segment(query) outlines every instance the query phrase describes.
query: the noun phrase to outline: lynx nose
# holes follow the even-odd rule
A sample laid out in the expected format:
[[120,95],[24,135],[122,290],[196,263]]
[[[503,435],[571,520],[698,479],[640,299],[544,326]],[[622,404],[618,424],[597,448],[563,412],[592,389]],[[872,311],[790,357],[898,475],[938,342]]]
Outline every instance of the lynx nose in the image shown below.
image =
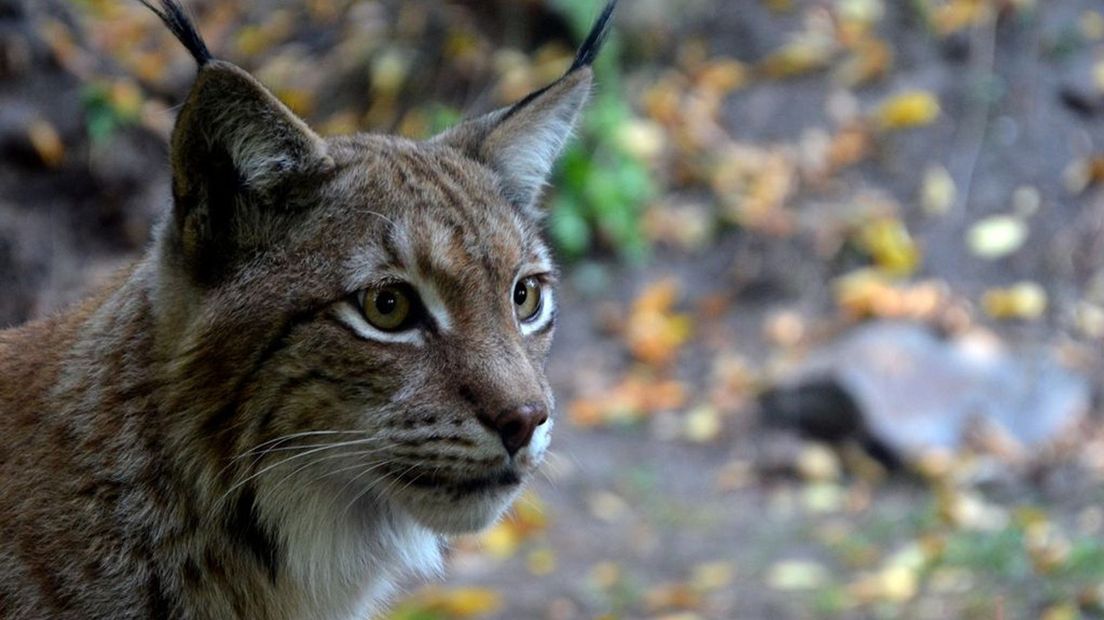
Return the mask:
[[548,414],[544,405],[536,404],[526,404],[519,407],[508,409],[502,412],[491,421],[490,427],[498,433],[505,448],[510,456],[514,456],[520,449],[529,443],[536,428],[545,422],[548,418]]

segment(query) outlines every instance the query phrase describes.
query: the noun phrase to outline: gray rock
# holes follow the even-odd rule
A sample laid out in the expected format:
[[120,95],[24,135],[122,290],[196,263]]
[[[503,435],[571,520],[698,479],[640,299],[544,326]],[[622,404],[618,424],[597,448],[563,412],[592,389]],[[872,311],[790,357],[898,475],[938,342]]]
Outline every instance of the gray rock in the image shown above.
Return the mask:
[[[1026,449],[1046,443],[1082,420],[1091,407],[1091,391],[1088,379],[1060,365],[1050,351],[1012,351],[992,338],[942,339],[920,325],[887,322],[862,325],[836,342],[815,353],[796,374],[761,398],[765,423],[784,424],[814,435],[813,429],[833,428],[833,437],[822,438],[834,442],[844,435],[885,448],[906,462],[933,449],[957,450],[965,443],[967,430],[979,424],[994,428]],[[837,390],[849,396],[848,407],[824,405],[848,401],[838,397]]]

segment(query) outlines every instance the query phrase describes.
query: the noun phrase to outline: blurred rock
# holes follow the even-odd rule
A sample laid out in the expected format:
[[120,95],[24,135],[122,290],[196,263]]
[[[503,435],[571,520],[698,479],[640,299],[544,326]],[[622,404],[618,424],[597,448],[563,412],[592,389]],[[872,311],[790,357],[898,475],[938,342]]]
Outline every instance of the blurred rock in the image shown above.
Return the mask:
[[959,450],[978,427],[991,428],[1023,450],[1045,444],[1082,421],[1092,405],[1089,380],[1060,365],[1048,350],[1012,352],[993,337],[966,337],[945,341],[921,326],[903,323],[874,323],[860,326],[840,340],[813,354],[808,362],[788,380],[763,394],[760,400],[764,424],[794,428],[806,436],[834,442],[857,440],[880,460],[897,458],[912,462],[931,450]]

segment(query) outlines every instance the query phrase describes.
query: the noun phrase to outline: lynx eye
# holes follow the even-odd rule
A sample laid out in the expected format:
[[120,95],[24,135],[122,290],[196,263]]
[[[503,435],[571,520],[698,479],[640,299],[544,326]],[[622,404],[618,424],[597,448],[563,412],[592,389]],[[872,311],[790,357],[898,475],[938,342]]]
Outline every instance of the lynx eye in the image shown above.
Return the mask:
[[362,311],[366,320],[373,326],[384,331],[398,331],[409,327],[414,314],[415,301],[412,293],[407,286],[399,285],[385,285],[364,291],[361,303]]
[[532,319],[539,313],[542,303],[542,287],[538,278],[531,276],[519,280],[514,288],[513,297],[516,315],[520,321],[524,322]]

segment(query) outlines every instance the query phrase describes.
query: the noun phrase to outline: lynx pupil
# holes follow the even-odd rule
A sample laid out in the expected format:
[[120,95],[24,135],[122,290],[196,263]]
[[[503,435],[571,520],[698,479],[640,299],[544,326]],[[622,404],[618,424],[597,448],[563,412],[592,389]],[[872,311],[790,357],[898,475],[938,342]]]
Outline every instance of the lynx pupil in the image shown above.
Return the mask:
[[382,315],[388,315],[395,311],[398,301],[393,291],[386,290],[380,292],[376,297],[375,302],[376,310]]

